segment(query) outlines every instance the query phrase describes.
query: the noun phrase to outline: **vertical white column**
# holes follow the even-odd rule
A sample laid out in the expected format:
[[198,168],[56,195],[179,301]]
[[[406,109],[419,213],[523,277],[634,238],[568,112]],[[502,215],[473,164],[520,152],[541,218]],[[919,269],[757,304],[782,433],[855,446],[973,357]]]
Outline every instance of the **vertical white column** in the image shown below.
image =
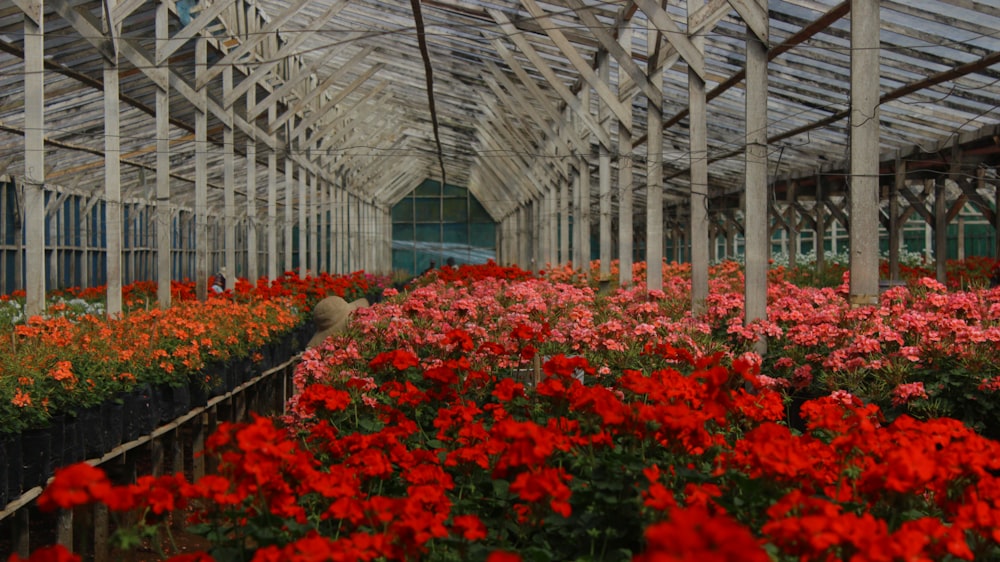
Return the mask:
[[[746,43],[747,54],[746,71],[746,175],[744,228],[745,238],[745,324],[760,319],[766,319],[767,273],[770,246],[768,222],[767,199],[767,47],[748,27]],[[766,341],[761,340],[755,349],[760,353],[766,352]]]
[[[170,188],[170,94],[169,85],[164,81],[163,87],[156,87],[156,126],[157,148],[156,171],[156,212],[157,276],[157,301],[161,308],[169,308],[171,304],[171,296],[172,262]],[[169,15],[168,2],[159,2],[157,6],[155,26],[156,44],[159,51],[169,37],[168,19]]]
[[[293,213],[294,207],[294,195],[295,189],[294,164],[289,154],[285,156],[285,188],[284,193],[285,197],[284,216],[284,261],[283,272],[288,272],[293,270],[293,237],[294,217]],[[292,140],[286,137],[286,149],[291,150],[292,144]]]
[[[224,261],[226,269],[226,288],[231,290],[234,286],[237,274],[236,259],[236,232],[235,183],[235,165],[234,132],[232,127],[224,125],[223,130],[224,206]],[[223,79],[223,96],[228,96],[233,87],[233,71],[232,66],[226,66],[222,73]],[[233,111],[231,106],[230,110],[230,117],[233,117]]]
[[[298,252],[299,268],[299,276],[304,277],[310,273],[308,237],[308,231],[309,225],[307,219],[307,210],[308,202],[306,196],[308,177],[310,173],[305,167],[300,167],[298,187],[298,217],[297,221],[298,227],[298,240],[299,248]],[[305,139],[300,139],[300,150]]]
[[[26,313],[29,317],[42,314],[45,310],[45,251],[44,240],[45,208],[43,187],[45,179],[44,136],[45,131],[44,68],[44,28],[42,0],[32,0],[33,13],[24,15],[24,89],[25,135],[24,158],[24,181],[25,217],[23,222],[25,233]],[[21,280],[17,279],[14,284],[19,287]]]
[[[619,122],[619,165],[618,192],[619,210],[618,233],[619,278],[620,286],[632,285],[633,247],[633,161],[632,156],[633,150],[632,133],[632,87],[625,73],[618,72],[618,92],[622,102],[629,110],[625,119]],[[630,22],[625,22],[619,33],[619,41],[624,51],[630,55],[632,51],[632,30]]]
[[[269,280],[275,279],[279,274],[277,263],[278,250],[277,241],[277,134],[271,136],[271,146],[268,152],[268,184],[267,207],[267,275]],[[272,123],[276,118],[276,107],[273,103],[268,109],[268,124]]]
[[[104,86],[105,152],[105,188],[107,245],[106,250],[107,291],[106,308],[108,316],[114,316],[122,313],[122,228],[120,156],[120,135],[119,84],[117,60],[111,61],[105,59],[103,72]],[[109,9],[113,9],[116,1],[108,0]],[[114,26],[109,21],[108,26]]]
[[[246,140],[246,161],[247,165],[246,178],[246,207],[247,217],[246,226],[247,278],[251,284],[255,284],[260,274],[258,262],[258,236],[257,203],[256,199],[257,193],[257,158],[255,130],[255,123],[251,121],[251,131]],[[248,113],[256,104],[256,87],[251,87],[246,94],[246,106]]]
[[319,231],[321,223],[320,216],[322,209],[319,197],[318,173],[312,173],[310,177],[309,201],[310,203],[308,212],[309,228],[309,268],[314,275],[318,275],[321,271],[319,244]]
[[[198,299],[203,301],[207,298],[208,268],[209,253],[208,248],[207,211],[207,187],[208,182],[207,159],[208,144],[207,137],[208,117],[206,111],[195,109],[195,201],[194,210],[195,232],[195,269],[196,291]],[[207,43],[205,38],[197,36],[195,51],[195,68],[196,80],[205,73],[207,63]],[[207,85],[197,92],[202,109],[207,107]]]
[[[690,215],[689,236],[691,244],[692,284],[691,303],[693,315],[701,315],[705,310],[705,302],[708,295],[709,234],[708,208],[709,204],[706,90],[704,80],[695,72],[688,68],[689,111],[690,173]],[[704,36],[699,35],[689,37],[701,55],[704,55]],[[693,9],[697,4],[688,3],[689,28]]]
[[[611,246],[611,219],[612,205],[611,182],[611,159],[610,148],[602,143],[599,149],[598,171],[599,185],[599,258],[600,263],[599,280],[607,281],[610,275],[610,265],[612,253]],[[611,112],[605,103],[600,103],[598,115],[602,128],[610,133],[612,118]],[[610,77],[610,56],[602,56],[599,63],[598,72],[600,79],[607,83]]]
[[[646,231],[646,273],[648,290],[662,290],[663,286],[662,268],[663,248],[663,191],[662,116],[661,109],[654,106],[651,100],[647,100],[647,166]],[[663,71],[660,57],[649,56],[648,78],[652,87],[662,91],[663,85]],[[654,47],[656,41],[662,41],[655,26],[650,22],[647,28],[647,46],[650,53],[662,51]]]
[[879,190],[878,182],[879,162],[879,49],[880,13],[878,0],[851,0],[851,41],[850,188],[849,214],[851,223],[849,232],[850,246],[850,289],[849,301],[852,306],[874,305],[878,303],[879,280],[879,238],[878,234]]

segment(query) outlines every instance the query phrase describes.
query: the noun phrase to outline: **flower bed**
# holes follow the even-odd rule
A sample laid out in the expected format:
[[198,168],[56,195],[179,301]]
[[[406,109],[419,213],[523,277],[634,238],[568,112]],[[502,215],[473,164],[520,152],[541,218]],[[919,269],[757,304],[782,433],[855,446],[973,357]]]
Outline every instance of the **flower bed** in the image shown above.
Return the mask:
[[[873,380],[886,376],[872,361],[880,354],[907,361],[906,352],[933,366],[950,349],[962,358],[985,350],[962,346],[986,343],[960,334],[992,334],[995,290],[960,297],[930,283],[888,291],[879,310],[841,308],[842,289],[801,290],[782,284],[772,295],[772,320],[745,330],[739,322],[738,268],[726,264],[714,273],[710,314],[696,321],[687,316],[685,278],[670,278],[664,291],[621,290],[599,298],[590,287],[555,283],[509,273],[437,279],[400,296],[389,290],[383,304],[357,312],[350,331],[306,352],[295,376],[299,391],[287,418],[224,426],[207,444],[219,461],[219,472],[191,484],[179,476],[141,479],[136,485],[111,486],[98,470],[81,465],[66,468],[39,500],[42,507],[70,507],[99,500],[116,512],[143,509],[139,527],[121,527],[118,541],[161,524],[167,513],[191,502],[198,507],[191,531],[208,537],[218,560],[695,560],[918,560],[993,559],[1000,556],[1000,445],[953,418],[930,417],[936,378],[951,375],[910,368],[885,395],[839,387],[801,406],[802,430],[789,429],[785,389],[810,365],[812,382],[802,387],[819,391],[861,369]],[[829,364],[811,348],[829,340],[842,347],[918,316],[927,331],[908,328],[899,349],[852,349]],[[771,351],[765,359],[745,351],[762,332],[771,336]],[[814,326],[815,342],[795,340],[798,326]],[[943,349],[930,332],[949,338]],[[923,381],[926,399],[911,385]],[[189,553],[176,560],[209,559]]]
[[290,272],[271,283],[261,279],[255,287],[240,279],[234,291],[210,297],[205,303],[194,300],[193,282],[173,283],[174,305],[164,311],[155,307],[156,286],[142,282],[123,288],[127,312],[118,318],[105,317],[99,290],[69,290],[51,296],[47,314],[18,321],[20,294],[5,298],[2,306],[9,323],[0,340],[0,461],[0,505],[49,478],[55,466],[95,456],[151,430],[157,423],[173,419],[215,394],[224,392],[271,365],[272,359],[287,359],[309,339],[308,311],[319,299],[332,293],[354,297],[377,288],[383,279],[358,273],[348,276],[325,275],[301,279]]

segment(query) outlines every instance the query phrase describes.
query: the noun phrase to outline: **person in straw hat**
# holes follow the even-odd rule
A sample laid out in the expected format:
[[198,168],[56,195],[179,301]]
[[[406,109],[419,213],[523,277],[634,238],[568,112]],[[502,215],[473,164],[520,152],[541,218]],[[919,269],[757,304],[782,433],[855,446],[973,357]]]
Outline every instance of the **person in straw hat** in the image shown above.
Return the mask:
[[331,335],[343,332],[347,327],[350,315],[354,311],[360,308],[369,306],[368,300],[361,298],[349,303],[340,296],[332,296],[319,301],[313,309],[313,317],[316,328],[316,332],[307,345],[307,349],[320,345],[324,341]]

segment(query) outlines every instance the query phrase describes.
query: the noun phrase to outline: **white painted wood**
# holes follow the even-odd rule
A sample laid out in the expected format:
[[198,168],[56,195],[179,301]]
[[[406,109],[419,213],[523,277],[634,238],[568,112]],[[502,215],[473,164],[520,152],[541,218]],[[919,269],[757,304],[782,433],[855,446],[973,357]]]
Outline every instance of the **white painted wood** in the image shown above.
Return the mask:
[[[285,163],[284,204],[283,244],[284,248],[283,256],[284,258],[283,272],[288,272],[293,270],[293,234],[294,218],[293,217],[295,184],[294,175],[294,165],[290,157],[286,156]],[[305,173],[301,168],[299,174]],[[289,148],[291,148],[291,143],[289,140]]]
[[[209,145],[207,137],[208,114],[206,110],[208,99],[207,89],[202,89],[197,94],[201,102],[201,109],[195,113],[195,130],[196,141],[194,145],[195,155],[195,203],[194,207],[195,233],[195,271],[196,291],[199,300],[206,301],[209,278],[208,197],[208,155]],[[196,38],[195,73],[203,72],[207,64],[207,40],[203,38]]]
[[[580,155],[577,161],[579,177],[579,194],[578,198],[579,212],[575,217],[576,240],[579,248],[575,269],[582,270],[585,275],[589,275],[591,251],[591,177],[588,154]],[[588,114],[590,105],[590,89],[585,85],[581,91],[581,101]],[[589,135],[583,135],[585,139],[589,139]]]
[[[264,27],[251,34],[240,37],[241,41],[239,45],[225,54],[222,58],[206,71],[201,80],[196,82],[195,87],[200,88],[207,84],[226,68],[230,68],[242,58],[249,53],[272,34],[277,32],[303,7],[311,0],[296,0],[275,17],[266,23]],[[232,105],[223,103],[225,107]]]
[[492,8],[487,10],[503,31],[507,34],[507,38],[515,44],[523,56],[527,57],[552,88],[560,97],[567,106],[571,108],[576,115],[580,117],[602,144],[610,146],[611,141],[609,136],[589,114],[582,107],[578,99],[556,75],[549,64],[540,56],[529,41],[520,33],[503,12]]
[[[114,317],[122,314],[122,250],[123,234],[121,196],[119,80],[117,61],[105,60],[103,72],[104,88],[105,192],[106,216],[106,270],[107,276],[106,299],[106,309],[108,317]],[[108,0],[110,6],[114,6],[114,0]]]
[[769,19],[767,10],[758,3],[758,0],[728,0],[729,4],[736,10],[746,25],[755,35],[758,39],[767,44],[769,31]]
[[[611,224],[612,208],[611,155],[609,147],[601,145],[599,149],[598,165],[599,231],[599,264],[598,280],[603,281],[608,281],[610,274],[610,265],[612,253],[611,242]],[[603,56],[600,60],[598,70],[601,79],[607,82],[610,78],[610,56]],[[600,104],[598,110],[598,119],[603,128],[610,130],[611,116],[605,104]],[[631,102],[628,106],[629,116],[631,116]],[[617,46],[617,42],[612,43]]]
[[[767,318],[766,302],[767,294],[767,275],[770,246],[768,225],[767,194],[767,54],[765,44],[747,29],[746,50],[746,160],[744,209],[745,257],[745,324]],[[766,350],[767,340],[761,339],[755,347],[755,351],[763,354]]]
[[[689,199],[690,213],[689,233],[691,244],[691,252],[690,261],[692,266],[691,279],[692,283],[691,298],[692,313],[697,316],[705,312],[708,292],[709,244],[709,228],[708,209],[709,205],[707,119],[706,87],[704,80],[688,67],[690,174],[690,195]],[[704,58],[704,36],[694,36],[689,38],[700,56]],[[688,6],[689,17],[688,26],[692,27],[693,11],[690,2]]]
[[[251,284],[255,284],[260,274],[258,248],[258,216],[256,204],[257,194],[257,155],[255,135],[248,135],[246,141],[245,157],[246,169],[246,211],[247,215],[246,226],[247,279]],[[246,109],[252,108],[255,103],[256,88],[250,88],[246,95]]]
[[673,46],[688,65],[700,78],[705,79],[704,59],[698,55],[698,49],[691,43],[686,33],[679,29],[672,19],[660,6],[656,0],[636,0],[637,5],[647,16],[651,26],[662,33],[665,39]]
[[159,65],[167,61],[169,57],[188,41],[195,37],[224,11],[232,6],[235,0],[215,0],[212,4],[206,5],[196,18],[187,25],[183,27],[171,38],[164,44],[157,54],[156,64]]
[[558,264],[563,265],[569,263],[572,259],[570,253],[570,232],[569,225],[571,213],[570,192],[569,186],[571,179],[565,179],[560,182],[559,189],[560,189],[559,204],[559,255]]
[[[605,27],[581,0],[566,0],[567,5],[571,7],[582,21],[600,42],[602,47],[618,62],[620,72],[625,72],[656,107],[662,107],[662,92],[653,87],[649,82],[646,75],[616,39],[610,29]],[[628,105],[621,104],[623,111],[632,111]],[[622,114],[615,112],[620,122],[624,119]],[[608,77],[601,78],[606,83],[610,81]],[[619,94],[614,95],[615,102],[619,100]],[[605,56],[599,64],[604,64]]]
[[[567,59],[579,73],[584,82],[590,85],[604,102],[620,119],[627,110],[619,101],[616,95],[608,85],[606,81],[601,79],[590,65],[548,16],[546,12],[540,8],[534,0],[520,0],[521,4],[525,7],[529,14],[541,24],[544,31]],[[589,110],[585,104],[583,109],[589,113]],[[605,145],[610,145],[610,141]]]
[[385,66],[381,64],[375,64],[369,68],[346,87],[339,91],[328,101],[315,111],[312,112],[299,123],[296,126],[291,133],[292,137],[300,137],[306,130],[328,114],[339,103],[358,88],[369,80],[380,70]]
[[[647,116],[646,203],[646,290],[663,290],[662,260],[664,256],[663,213],[663,152],[662,113],[654,107],[648,107]],[[654,87],[663,88],[663,72],[662,61],[653,46],[660,41],[660,33],[651,17],[647,30],[647,42],[652,53],[648,60],[648,79]]]
[[14,5],[18,7],[35,27],[41,27],[44,25],[43,16],[43,0],[12,0]]
[[[269,59],[261,62],[255,66],[251,74],[233,90],[230,97],[224,99],[222,104],[229,106],[245,93],[248,88],[258,83],[289,57],[293,56],[298,52],[299,48],[309,37],[310,33],[300,33],[295,35],[276,52],[270,55]],[[315,29],[319,29],[346,7],[346,3],[338,3],[333,5],[314,23]]]
[[[171,307],[172,253],[171,237],[172,233],[171,222],[172,215],[170,195],[170,92],[168,84],[166,89],[157,87],[156,96],[156,185],[157,289],[157,300],[160,308],[165,309]],[[169,10],[166,2],[161,2],[157,5],[156,20],[156,37],[158,50],[163,45],[168,37]]]
[[[224,178],[223,211],[224,219],[223,223],[224,231],[224,266],[227,272],[226,279],[226,289],[233,289],[238,273],[236,262],[236,215],[235,192],[235,140],[233,128],[225,125],[223,131],[223,166]],[[231,65],[222,72],[223,91],[224,95],[232,91],[233,87],[233,71]],[[231,107],[229,111],[234,111]]]
[[117,61],[117,54],[108,33],[103,32],[100,24],[89,11],[78,11],[66,0],[44,0],[67,22],[107,61]]
[[[618,133],[618,172],[618,245],[619,267],[619,284],[623,287],[632,286],[633,246],[633,153],[631,129],[632,125],[632,115],[628,114],[626,119],[621,122]],[[632,28],[630,22],[625,22],[619,31],[619,41],[630,58],[632,50]],[[619,94],[628,107],[632,107],[632,97],[630,85],[623,75],[619,72]]]
[[[298,250],[299,276],[303,278],[310,274],[308,235],[309,224],[307,220],[307,207],[308,203],[306,198],[307,184],[309,174],[309,170],[300,170],[298,185],[298,213],[297,217],[298,233]],[[299,150],[303,151],[305,139],[299,136],[298,145]]]
[[[46,307],[44,221],[45,211],[43,186],[46,180],[44,136],[45,132],[44,30],[42,0],[21,0],[18,5],[25,12],[24,23],[24,119],[25,123],[24,146],[24,217],[22,223],[25,237],[24,264],[26,300],[25,313],[28,317],[42,314]],[[14,285],[19,286],[21,281],[18,275]]]
[[321,206],[319,203],[319,191],[318,176],[315,174],[311,174],[308,192],[309,202],[308,210],[309,268],[313,275],[321,274],[319,239],[320,218]]
[[879,283],[878,205],[879,199],[878,175],[879,171],[879,37],[880,21],[878,0],[851,0],[851,84],[850,143],[850,292],[849,300],[852,306],[874,305],[878,303]]
[[[268,150],[268,176],[267,209],[267,275],[269,280],[274,280],[279,276],[278,265],[277,198],[278,188],[277,165],[278,156],[275,141]],[[267,119],[269,124],[276,116],[276,108],[272,105],[268,110],[268,115]]]

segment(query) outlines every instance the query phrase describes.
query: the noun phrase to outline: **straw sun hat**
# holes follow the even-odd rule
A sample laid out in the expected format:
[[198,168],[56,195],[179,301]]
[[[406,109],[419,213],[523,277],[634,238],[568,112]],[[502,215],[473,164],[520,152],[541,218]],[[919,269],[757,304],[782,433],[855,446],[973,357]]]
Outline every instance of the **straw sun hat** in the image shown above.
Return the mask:
[[349,303],[344,299],[338,296],[330,296],[317,303],[313,310],[313,314],[316,332],[308,343],[306,347],[311,348],[320,344],[328,337],[334,334],[342,332],[346,329],[350,314],[359,308],[368,307],[369,303],[366,299],[362,298]]

